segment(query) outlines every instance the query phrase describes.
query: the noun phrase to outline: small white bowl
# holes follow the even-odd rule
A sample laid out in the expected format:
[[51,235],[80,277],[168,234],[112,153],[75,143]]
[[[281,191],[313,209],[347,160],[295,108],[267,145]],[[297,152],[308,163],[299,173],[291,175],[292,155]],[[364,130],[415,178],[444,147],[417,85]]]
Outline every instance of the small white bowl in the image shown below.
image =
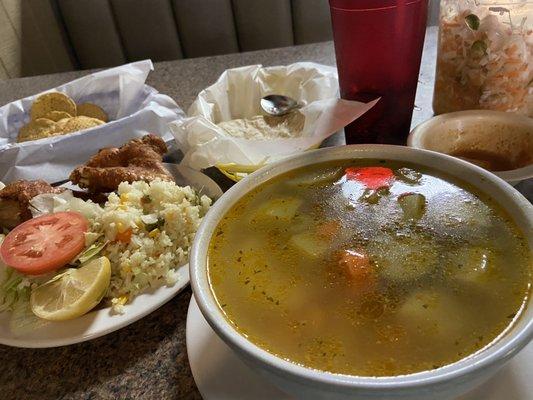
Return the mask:
[[[452,154],[458,150],[481,150],[494,152],[507,158],[516,159],[521,155],[529,156],[530,160],[533,160],[533,119],[511,113],[486,110],[469,110],[440,115],[432,118],[418,125],[410,134],[406,144],[411,147],[435,151],[447,154]],[[516,169],[505,171],[490,171],[509,183],[514,185],[523,180],[533,177],[533,162],[528,165]]]
[[457,362],[434,370],[394,377],[366,377],[335,374],[309,368],[289,362],[270,353],[255,345],[233,328],[221,311],[211,291],[207,273],[207,264],[209,244],[218,224],[227,212],[245,195],[263,183],[281,174],[300,167],[333,160],[360,159],[382,159],[408,162],[431,168],[461,180],[486,193],[490,193],[491,197],[504,208],[529,240],[529,245],[533,248],[533,205],[511,186],[501,179],[487,171],[457,158],[434,152],[399,146],[377,145],[353,145],[315,150],[268,165],[236,184],[217,201],[205,217],[196,235],[191,252],[190,265],[191,283],[197,303],[204,317],[213,329],[248,365],[286,392],[299,399],[314,400],[370,400],[392,398],[399,400],[439,400],[457,397],[484,382],[533,339],[533,301],[531,297],[523,315],[512,329],[490,347]]

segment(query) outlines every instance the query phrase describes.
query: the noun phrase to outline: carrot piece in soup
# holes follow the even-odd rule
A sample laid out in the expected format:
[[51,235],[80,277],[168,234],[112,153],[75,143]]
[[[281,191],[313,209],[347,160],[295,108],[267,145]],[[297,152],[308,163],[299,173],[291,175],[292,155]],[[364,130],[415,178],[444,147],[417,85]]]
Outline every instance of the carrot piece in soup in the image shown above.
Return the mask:
[[390,168],[382,167],[350,167],[345,170],[347,180],[354,180],[363,184],[366,188],[374,190],[390,187],[394,179],[394,173]]
[[351,283],[358,289],[362,291],[366,291],[372,289],[376,282],[376,275],[369,258],[367,254],[360,250],[344,250],[341,254],[339,260],[339,264],[344,270]]

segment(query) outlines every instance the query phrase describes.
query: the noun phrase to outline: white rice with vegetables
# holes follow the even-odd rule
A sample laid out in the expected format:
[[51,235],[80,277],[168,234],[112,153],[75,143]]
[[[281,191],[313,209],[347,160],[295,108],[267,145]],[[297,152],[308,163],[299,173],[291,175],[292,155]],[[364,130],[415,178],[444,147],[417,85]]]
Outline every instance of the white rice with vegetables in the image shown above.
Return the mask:
[[[86,234],[86,247],[75,264],[83,263],[97,256],[107,256],[112,267],[111,282],[105,297],[114,312],[124,313],[123,306],[132,300],[138,294],[163,285],[173,285],[177,279],[177,269],[188,262],[190,248],[197,230],[203,217],[211,205],[211,200],[206,196],[201,196],[191,187],[181,187],[171,182],[157,180],[150,183],[141,182],[121,183],[116,193],[112,193],[103,207],[90,201],[86,201],[73,197],[71,191],[58,195],[41,195],[32,200],[32,205],[42,212],[78,211],[89,220],[89,230]],[[27,301],[30,287],[52,276],[38,277],[25,276],[8,267],[2,270],[4,276],[0,278],[0,308],[14,310],[18,300]]]
[[[112,268],[112,278],[106,297],[111,299],[114,311],[122,312],[122,306],[139,293],[164,284],[173,285],[177,280],[176,268],[188,262],[189,250],[201,220],[212,202],[207,196],[199,196],[191,187],[180,187],[173,183],[161,181],[155,181],[149,184],[144,182],[126,183],[120,184],[117,194],[111,194],[103,209],[93,203],[95,218],[88,218],[91,224],[90,233],[87,237],[88,242],[95,241],[94,248],[106,244],[99,254],[109,258]],[[83,212],[83,207],[77,210],[73,203],[71,208],[67,202],[66,209]]]

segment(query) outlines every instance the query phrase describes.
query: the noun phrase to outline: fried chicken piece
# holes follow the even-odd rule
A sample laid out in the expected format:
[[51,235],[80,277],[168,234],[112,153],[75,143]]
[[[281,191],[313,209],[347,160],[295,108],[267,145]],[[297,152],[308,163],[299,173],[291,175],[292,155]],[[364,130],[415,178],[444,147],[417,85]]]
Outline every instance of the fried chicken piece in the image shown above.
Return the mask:
[[97,204],[103,205],[107,202],[108,198],[108,194],[106,193],[97,193],[78,190],[72,190],[72,192],[73,196],[80,199],[84,201],[88,201],[89,200]]
[[29,202],[37,195],[47,193],[61,193],[65,189],[53,187],[46,182],[41,180],[31,181],[19,180],[5,186],[0,192],[0,227],[3,228],[11,229],[23,222],[32,218]]
[[174,180],[162,164],[162,157],[167,151],[167,146],[160,137],[153,135],[147,135],[142,138],[131,140],[119,148],[106,148],[102,149],[88,161],[86,165],[77,168],[70,174],[70,180],[82,188],[86,188],[91,192],[111,192],[116,190],[121,182],[145,181],[149,182],[158,178],[167,181]]

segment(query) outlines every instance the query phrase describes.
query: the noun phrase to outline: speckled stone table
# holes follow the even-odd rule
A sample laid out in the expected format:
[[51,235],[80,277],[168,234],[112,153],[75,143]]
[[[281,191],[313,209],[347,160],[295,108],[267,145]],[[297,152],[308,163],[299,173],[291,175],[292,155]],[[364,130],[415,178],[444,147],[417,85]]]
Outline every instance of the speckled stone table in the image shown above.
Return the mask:
[[[187,361],[185,333],[186,317],[191,291],[188,287],[163,307],[134,324],[101,338],[88,342],[59,348],[45,349],[20,349],[0,346],[0,399],[165,399],[200,399]],[[163,93],[170,95],[186,111],[198,92],[213,82],[225,69],[250,64],[276,65],[302,61],[311,61],[331,65],[335,63],[333,46],[330,42],[310,45],[239,54],[157,63],[147,82]],[[432,116],[431,102],[434,73],[436,32],[435,28],[428,28],[413,121],[413,126]],[[11,80],[0,82],[0,105],[61,84],[84,75],[87,70],[67,73]]]

